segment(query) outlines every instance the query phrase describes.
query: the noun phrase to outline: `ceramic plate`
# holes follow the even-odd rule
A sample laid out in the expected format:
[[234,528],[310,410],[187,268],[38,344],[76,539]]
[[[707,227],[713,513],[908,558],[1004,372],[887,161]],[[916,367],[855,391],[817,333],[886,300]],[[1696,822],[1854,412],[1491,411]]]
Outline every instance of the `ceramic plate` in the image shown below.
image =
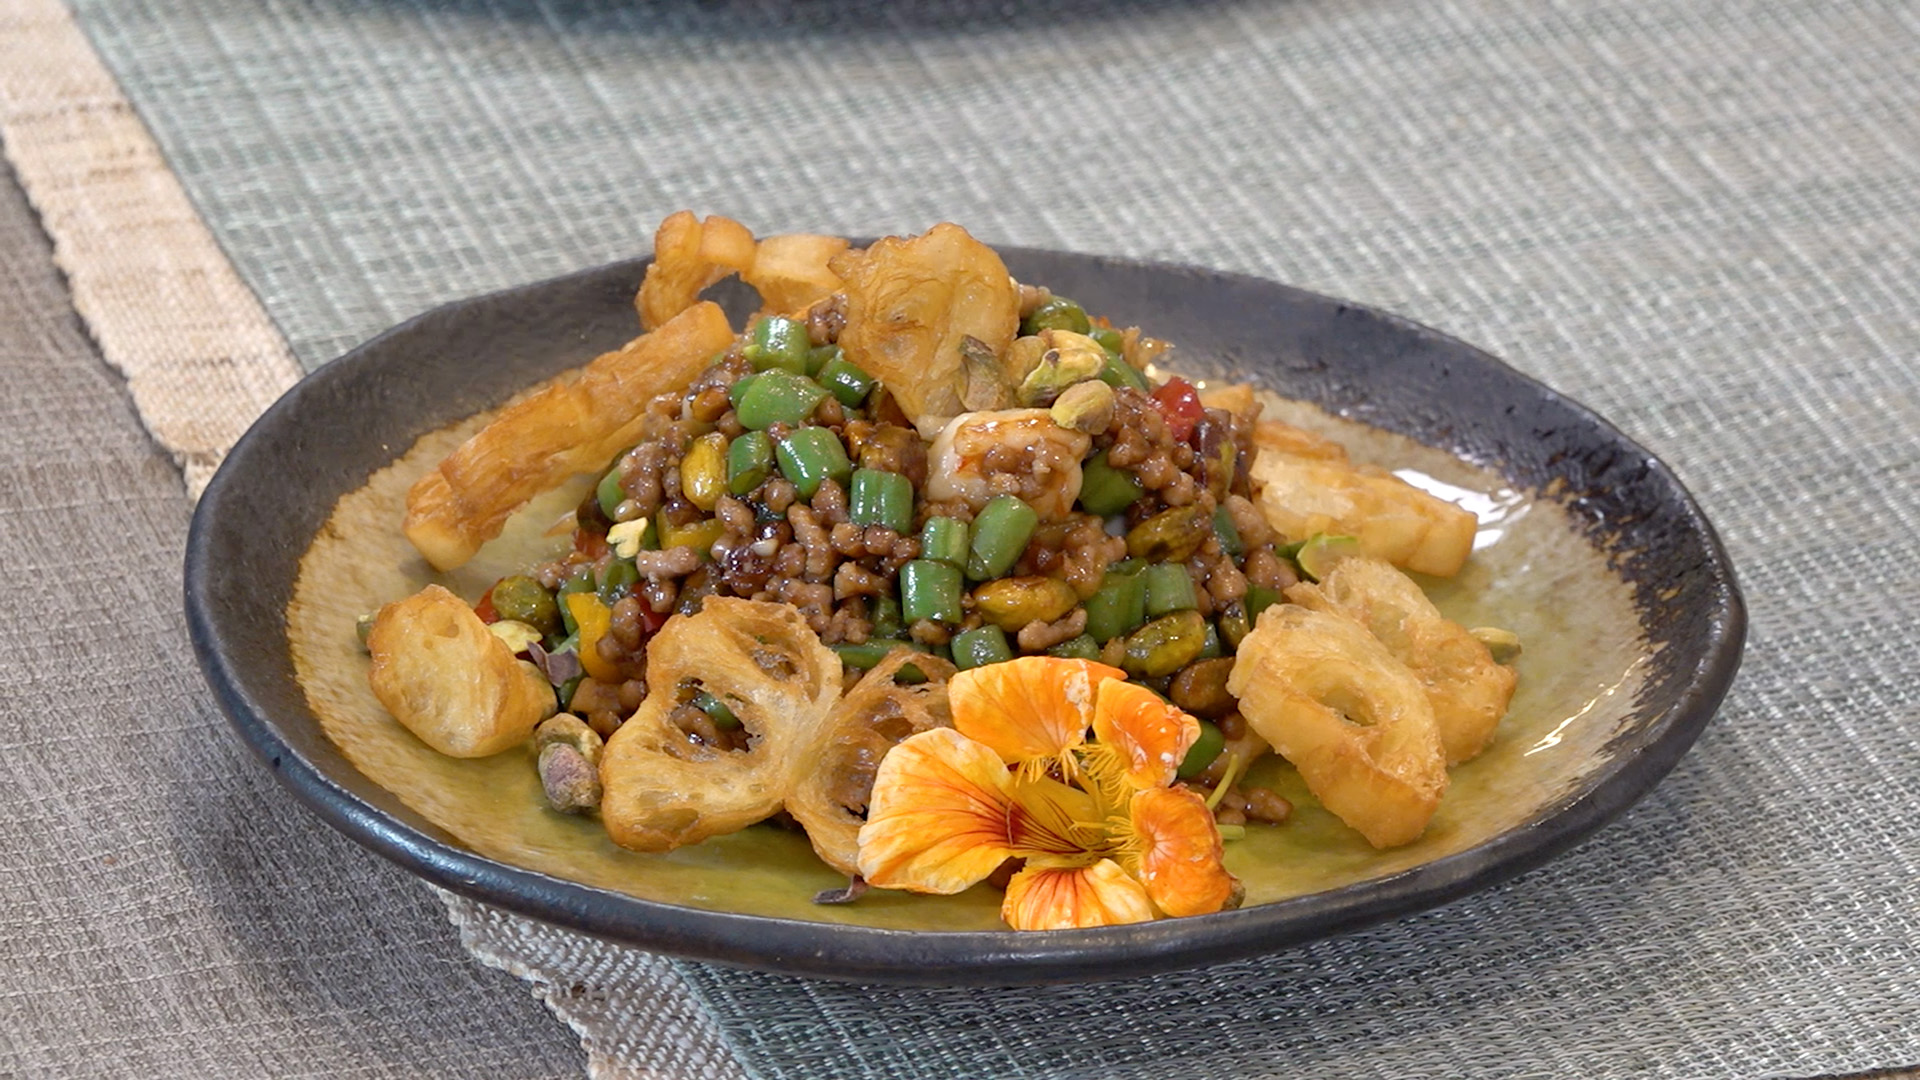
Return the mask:
[[[186,559],[186,606],[201,667],[241,736],[294,794],[331,825],[435,884],[517,912],[628,944],[699,959],[801,975],[925,984],[1005,984],[1105,979],[1244,957],[1429,907],[1506,879],[1565,851],[1647,792],[1694,741],[1733,679],[1744,635],[1744,613],[1730,565],[1708,522],[1668,469],[1597,416],[1473,347],[1388,314],[1244,276],[1051,252],[1004,249],[1012,272],[1179,346],[1172,366],[1193,379],[1250,379],[1288,399],[1271,407],[1479,513],[1476,555],[1457,579],[1425,583],[1443,610],[1468,625],[1499,624],[1521,633],[1520,690],[1492,748],[1459,769],[1432,827],[1415,845],[1378,853],[1316,806],[1284,763],[1270,762],[1253,778],[1295,799],[1294,820],[1229,844],[1228,866],[1247,883],[1248,905],[1230,913],[1107,929],[1017,935],[998,927],[996,894],[984,886],[950,899],[873,892],[853,905],[814,906],[813,893],[845,883],[811,856],[803,837],[766,825],[659,857],[614,849],[594,822],[544,811],[530,755],[515,751],[475,762],[442,758],[414,740],[372,702],[353,618],[435,579],[398,533],[405,488],[511,395],[624,342],[637,331],[632,299],[645,262],[623,263],[440,308],[382,335],[308,377],[267,412],[230,454],[197,507]],[[475,563],[439,580],[468,596],[527,560],[568,493],[522,515]],[[751,293],[720,291],[738,321],[751,307]]]

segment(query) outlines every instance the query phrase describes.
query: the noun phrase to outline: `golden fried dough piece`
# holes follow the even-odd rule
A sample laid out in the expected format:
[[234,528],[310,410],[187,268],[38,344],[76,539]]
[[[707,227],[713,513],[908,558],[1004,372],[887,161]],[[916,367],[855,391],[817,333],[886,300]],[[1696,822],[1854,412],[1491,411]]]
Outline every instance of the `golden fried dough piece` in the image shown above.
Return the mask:
[[[786,809],[804,828],[818,856],[831,867],[850,876],[858,875],[858,836],[879,762],[894,745],[911,735],[937,727],[951,727],[945,684],[955,670],[950,663],[902,646],[873,668],[838,704],[818,734],[818,742],[796,791],[786,801]],[[917,685],[897,685],[893,675],[909,663],[925,674],[927,681]]]
[[963,411],[970,370],[995,370],[1019,327],[1019,293],[999,255],[956,225],[944,223],[915,238],[885,238],[863,252],[845,252],[833,260],[832,269],[844,280],[847,299],[846,323],[837,340],[849,360],[882,381],[926,438],[932,438],[949,419]]
[[1448,781],[1438,729],[1424,690],[1415,676],[1360,625],[1342,617],[1289,604],[1269,608],[1239,647],[1228,685],[1249,725],[1298,768],[1305,783],[1325,807],[1379,848],[1398,846],[1419,838],[1437,807]]
[[1338,560],[1317,585],[1304,582],[1286,589],[1286,599],[1301,606],[1348,617],[1363,626],[1420,679],[1432,707],[1449,766],[1471,759],[1484,749],[1506,711],[1518,678],[1513,669],[1495,663],[1487,647],[1465,628],[1443,616],[1414,581],[1382,560],[1357,557]]
[[[660,853],[741,829],[777,812],[811,766],[811,749],[839,697],[842,671],[838,656],[822,644],[795,608],[778,603],[709,596],[699,613],[671,618],[649,644],[647,682],[651,692],[639,709],[608,739],[600,760],[602,818],[610,837],[622,847]],[[684,691],[695,686],[726,702],[750,738],[750,748],[737,751],[694,743],[671,717]]]
[[1256,422],[1264,407],[1251,384],[1210,385],[1199,392],[1202,405],[1211,409],[1222,409],[1249,424]]
[[1259,494],[1256,503],[1275,530],[1288,540],[1299,541],[1317,534],[1354,536],[1365,554],[1383,558],[1393,565],[1437,576],[1456,574],[1470,554],[1478,522],[1472,513],[1421,490],[1378,468],[1261,449],[1252,463],[1251,475]]
[[818,301],[842,289],[841,278],[830,269],[830,261],[850,246],[844,238],[810,234],[784,234],[764,238],[758,244],[751,266],[742,271],[743,277],[760,294],[763,312],[785,315],[799,315]]
[[466,562],[488,540],[498,535],[509,515],[534,496],[579,473],[603,467],[615,454],[640,439],[646,420],[645,407],[652,396],[687,385],[714,354],[731,344],[734,334],[718,305],[701,302],[681,313],[664,326],[592,361],[573,379],[557,379],[506,409],[411,488],[403,532],[436,569],[449,570]]
[[385,606],[378,612],[367,642],[372,658],[368,679],[376,697],[397,720],[433,749],[450,756],[465,758],[489,756],[525,742],[538,724],[557,709],[553,687],[533,664],[517,659],[512,649],[489,629],[468,605],[443,587],[431,584],[413,596]]
[[656,330],[698,302],[702,291],[731,275],[747,271],[755,262],[756,246],[752,233],[741,223],[716,215],[699,222],[691,212],[683,210],[666,217],[656,232],[654,256],[634,301],[644,330]]
[[1286,456],[1344,463],[1348,461],[1347,451],[1339,443],[1304,429],[1275,420],[1259,421],[1254,427],[1252,440],[1254,449],[1261,453],[1270,452]]

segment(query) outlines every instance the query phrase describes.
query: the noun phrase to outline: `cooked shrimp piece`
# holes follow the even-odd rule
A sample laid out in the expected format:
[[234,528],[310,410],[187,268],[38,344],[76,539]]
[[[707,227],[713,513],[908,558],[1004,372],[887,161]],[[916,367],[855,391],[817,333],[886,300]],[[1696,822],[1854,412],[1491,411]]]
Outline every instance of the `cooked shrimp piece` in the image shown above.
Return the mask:
[[1318,584],[1302,582],[1285,590],[1286,599],[1304,607],[1344,616],[1362,625],[1420,679],[1434,712],[1449,766],[1468,760],[1486,748],[1507,708],[1518,680],[1514,670],[1496,663],[1487,647],[1462,626],[1444,617],[1414,581],[1381,559],[1351,557],[1337,561]]
[[1081,460],[1092,445],[1089,435],[1058,426],[1045,408],[963,413],[941,429],[930,448],[926,497],[932,501],[963,500],[977,510],[998,493],[1018,494],[1045,518],[1061,518],[1071,511],[1082,487]]
[[1432,709],[1420,681],[1361,625],[1346,618],[1289,604],[1269,608],[1240,646],[1228,684],[1249,726],[1298,768],[1308,787],[1324,806],[1380,849],[1412,842],[1423,833],[1447,785],[1442,745]]

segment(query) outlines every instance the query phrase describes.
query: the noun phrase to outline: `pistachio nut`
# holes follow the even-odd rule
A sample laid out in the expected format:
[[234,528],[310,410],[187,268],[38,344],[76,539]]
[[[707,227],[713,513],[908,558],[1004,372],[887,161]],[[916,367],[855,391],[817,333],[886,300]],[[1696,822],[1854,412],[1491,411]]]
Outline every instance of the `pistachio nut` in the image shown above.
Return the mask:
[[1050,418],[1061,427],[1089,434],[1098,434],[1107,430],[1112,421],[1114,413],[1114,394],[1112,388],[1097,378],[1075,384],[1062,391],[1049,409]]
[[[1023,379],[1017,396],[1021,404],[1031,407],[1049,404],[1070,386],[1096,377],[1107,363],[1107,351],[1090,336],[1065,330],[1047,329],[1036,336],[1041,352]],[[1021,344],[1035,338],[1021,338],[1013,344],[1022,351],[1015,355],[1024,360],[1034,347]]]

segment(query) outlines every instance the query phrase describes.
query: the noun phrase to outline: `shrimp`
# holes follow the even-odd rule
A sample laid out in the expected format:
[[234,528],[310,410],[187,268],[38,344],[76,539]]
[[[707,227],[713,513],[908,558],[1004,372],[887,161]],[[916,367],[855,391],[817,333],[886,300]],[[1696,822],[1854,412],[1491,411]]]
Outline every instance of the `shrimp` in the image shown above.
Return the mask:
[[976,510],[1005,488],[1025,499],[1043,518],[1058,519],[1070,512],[1081,491],[1083,476],[1080,462],[1092,444],[1089,435],[1058,426],[1045,408],[962,413],[939,431],[930,449],[926,497],[932,501],[964,500]]

